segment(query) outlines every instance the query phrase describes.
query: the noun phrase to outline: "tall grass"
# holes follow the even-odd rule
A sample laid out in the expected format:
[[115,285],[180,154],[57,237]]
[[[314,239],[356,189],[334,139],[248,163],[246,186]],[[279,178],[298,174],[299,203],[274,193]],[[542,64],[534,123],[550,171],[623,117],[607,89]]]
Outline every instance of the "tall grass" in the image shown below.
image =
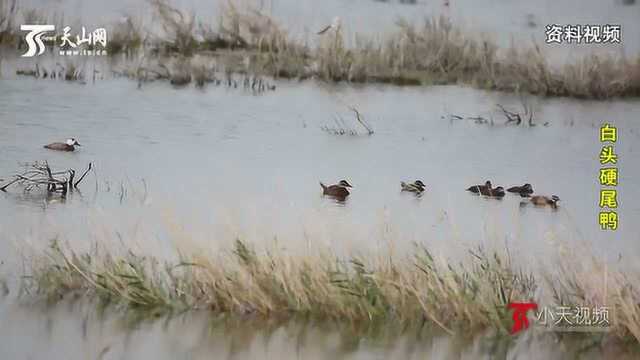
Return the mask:
[[14,21],[18,11],[17,4],[17,0],[0,0],[0,45],[13,45],[17,42],[17,37],[15,33],[15,25]]
[[142,28],[141,22],[130,16],[125,16],[117,27],[115,25],[109,35],[107,46],[107,52],[110,54],[124,54],[129,56],[133,55],[142,48],[146,40]]
[[[402,20],[397,21],[397,29],[379,40],[355,34],[355,44],[347,47],[342,31],[330,31],[317,37],[312,46],[289,33],[270,17],[255,9],[238,9],[231,0],[220,9],[217,27],[212,24],[196,23],[195,16],[172,6],[167,0],[150,0],[161,29],[159,33],[150,32],[130,17],[112,27],[108,51],[111,56],[121,53],[132,55],[138,52],[154,57],[158,55],[188,58],[197,55],[206,55],[225,65],[228,71],[275,77],[304,79],[312,77],[331,82],[372,82],[405,85],[460,84],[484,89],[528,93],[545,96],[564,96],[589,99],[602,99],[640,96],[640,55],[630,59],[608,55],[590,55],[576,62],[557,67],[548,64],[543,50],[536,43],[522,49],[514,48],[500,49],[493,41],[464,33],[446,17],[427,19],[418,25]],[[18,41],[10,25],[16,2],[0,0],[0,44]]]
[[204,50],[214,50],[216,58],[223,58],[231,70],[285,78],[307,78],[312,77],[331,82],[380,82],[404,85],[458,84],[469,85],[483,89],[524,92],[546,96],[564,96],[599,99],[627,96],[640,96],[640,56],[634,60],[593,55],[574,63],[555,68],[547,63],[545,54],[537,44],[522,50],[513,47],[501,51],[494,42],[465,34],[448,19],[443,17],[428,19],[418,26],[399,19],[396,31],[378,41],[358,34],[354,46],[346,47],[342,31],[328,32],[319,37],[317,44],[312,47],[295,39],[272,19],[256,10],[240,11],[231,2],[222,9],[217,33],[212,27],[200,26],[200,41],[194,40],[193,18],[159,0],[154,2],[161,13],[161,19],[172,45],[160,48],[171,48],[186,56]]
[[57,302],[68,294],[79,293],[135,310],[156,312],[174,310],[207,309],[212,312],[282,318],[301,316],[333,320],[361,326],[375,326],[380,324],[419,328],[426,326],[451,334],[474,335],[488,330],[503,334],[509,333],[512,321],[506,306],[511,302],[536,300],[540,305],[573,304],[583,306],[607,304],[617,316],[612,322],[610,335],[618,339],[629,340],[637,344],[640,340],[640,294],[636,288],[638,276],[604,269],[609,280],[602,286],[603,265],[594,261],[589,267],[572,263],[560,265],[556,272],[536,273],[524,270],[512,261],[508,251],[486,251],[481,248],[471,250],[468,261],[456,264],[439,261],[424,247],[416,245],[413,254],[401,259],[387,254],[341,258],[324,248],[307,255],[291,255],[280,249],[272,249],[259,252],[240,240],[236,240],[234,249],[211,257],[200,255],[182,256],[174,262],[164,262],[150,256],[135,254],[129,250],[125,255],[115,255],[102,248],[79,254],[54,242],[46,253],[36,255],[31,262],[31,273],[23,286],[27,294]]

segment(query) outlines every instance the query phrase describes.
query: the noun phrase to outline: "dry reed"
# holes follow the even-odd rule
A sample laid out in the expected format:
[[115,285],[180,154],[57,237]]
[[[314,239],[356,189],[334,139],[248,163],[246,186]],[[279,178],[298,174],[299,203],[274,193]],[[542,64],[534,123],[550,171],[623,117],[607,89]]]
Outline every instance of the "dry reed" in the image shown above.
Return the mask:
[[[58,301],[71,293],[81,294],[141,311],[176,311],[206,309],[214,313],[228,313],[234,315],[284,318],[296,316],[305,316],[367,326],[379,324],[398,325],[404,328],[421,328],[426,326],[451,334],[478,334],[488,330],[503,334],[509,333],[512,322],[507,306],[510,302],[533,301],[546,306],[571,304],[585,306],[606,304],[616,314],[608,334],[618,340],[622,339],[637,345],[640,340],[640,294],[634,284],[638,283],[638,275],[611,270],[594,260],[587,265],[570,263],[560,264],[555,272],[535,273],[523,270],[512,261],[508,251],[486,251],[481,248],[470,251],[469,261],[456,264],[439,261],[424,247],[417,245],[413,254],[402,260],[389,255],[360,256],[343,259],[325,249],[306,255],[292,255],[276,248],[259,253],[240,240],[236,240],[233,250],[211,257],[201,255],[185,256],[174,262],[164,262],[150,256],[137,255],[130,251],[120,257],[99,248],[80,255],[54,241],[49,250],[30,259],[32,272],[24,285],[27,295]],[[595,277],[604,271],[608,280],[604,291]],[[545,298],[539,298],[543,293],[550,294]]]

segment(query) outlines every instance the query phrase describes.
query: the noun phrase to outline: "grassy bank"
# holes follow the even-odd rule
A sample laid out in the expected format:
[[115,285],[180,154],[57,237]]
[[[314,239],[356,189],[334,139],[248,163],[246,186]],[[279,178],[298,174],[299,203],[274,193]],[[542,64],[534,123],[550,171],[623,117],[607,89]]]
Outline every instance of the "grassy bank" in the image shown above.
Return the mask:
[[54,242],[47,252],[31,258],[31,272],[24,282],[24,291],[31,297],[59,301],[73,294],[84,295],[134,311],[154,313],[201,309],[233,316],[254,316],[279,319],[305,316],[368,327],[383,324],[407,329],[427,327],[450,334],[470,336],[488,331],[508,335],[512,325],[511,314],[507,309],[508,303],[533,300],[542,306],[593,306],[606,304],[612,311],[609,333],[583,333],[578,336],[593,337],[597,343],[611,338],[637,347],[640,337],[640,295],[636,287],[638,276],[609,270],[594,260],[587,266],[567,262],[546,273],[528,273],[514,264],[508,253],[485,251],[481,249],[470,251],[468,261],[454,264],[436,260],[425,247],[416,246],[414,253],[406,258],[397,258],[388,254],[341,259],[327,250],[314,251],[309,255],[293,255],[277,249],[259,252],[238,240],[232,250],[212,257],[193,255],[172,263],[129,252],[121,257],[102,250],[79,254]]
[[[161,33],[152,33],[143,26],[140,21],[130,17],[109,29],[108,52],[113,56],[121,54],[138,57],[142,52],[145,60],[136,64],[127,74],[147,81],[150,73],[163,73],[157,57],[174,58],[184,62],[192,79],[202,73],[202,65],[194,66],[189,59],[194,56],[207,57],[230,73],[235,72],[280,78],[317,78],[328,82],[389,83],[404,85],[460,84],[490,90],[525,92],[545,96],[563,96],[590,99],[640,96],[640,56],[630,59],[608,56],[588,56],[575,63],[554,67],[547,63],[543,49],[534,43],[524,49],[499,49],[494,42],[464,33],[446,18],[427,19],[421,24],[411,24],[404,21],[398,21],[396,30],[382,40],[356,35],[354,45],[347,48],[342,30],[328,32],[318,37],[313,46],[290,34],[271,18],[257,11],[239,10],[230,2],[220,11],[218,25],[197,23],[194,15],[173,7],[165,0],[151,0],[162,29]],[[19,37],[7,26],[0,28],[0,41],[15,47]],[[0,0],[7,5],[0,7],[5,13],[17,11],[9,0]]]

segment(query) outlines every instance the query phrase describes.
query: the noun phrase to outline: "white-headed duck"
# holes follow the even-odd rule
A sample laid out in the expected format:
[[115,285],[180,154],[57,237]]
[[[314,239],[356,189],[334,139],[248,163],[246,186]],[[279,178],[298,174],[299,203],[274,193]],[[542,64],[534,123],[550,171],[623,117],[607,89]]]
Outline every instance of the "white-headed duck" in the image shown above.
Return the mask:
[[73,138],[69,138],[63,143],[59,142],[55,142],[44,146],[44,148],[51,149],[49,150],[64,151],[74,151],[76,146],[81,146],[77,141],[77,140]]

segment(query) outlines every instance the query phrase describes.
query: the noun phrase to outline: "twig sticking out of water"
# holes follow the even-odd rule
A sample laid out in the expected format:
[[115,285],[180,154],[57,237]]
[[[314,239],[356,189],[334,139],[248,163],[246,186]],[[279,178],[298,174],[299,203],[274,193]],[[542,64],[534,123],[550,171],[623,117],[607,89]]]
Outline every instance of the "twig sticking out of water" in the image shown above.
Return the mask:
[[496,104],[496,105],[503,113],[507,119],[506,123],[504,124],[509,124],[515,122],[516,125],[520,125],[522,121],[522,118],[519,113],[512,112],[506,109],[500,104]]
[[516,125],[521,125],[526,118],[529,126],[536,126],[533,122],[533,115],[534,117],[533,109],[524,98],[521,97],[521,104],[523,108],[523,113],[513,112],[506,109],[500,104],[495,104],[503,113],[507,120],[504,125],[507,125],[513,123]]
[[25,170],[13,176],[13,180],[0,187],[0,191],[5,192],[7,188],[13,184],[17,183],[24,186],[24,191],[27,192],[37,188],[46,187],[48,193],[59,193],[64,197],[68,191],[73,191],[80,183],[93,166],[90,162],[88,167],[79,180],[74,183],[75,172],[74,168],[63,171],[52,171],[47,162],[45,161],[25,165]]
[[[533,106],[529,105],[525,98],[521,96],[521,105],[523,109],[522,112],[518,112],[509,110],[500,104],[495,104],[501,114],[503,114],[506,119],[505,125],[514,125],[519,126],[523,124],[523,122],[527,121],[528,126],[532,127],[537,125],[533,122],[534,116]],[[443,119],[448,118],[450,122],[462,120],[471,120],[478,124],[487,124],[494,125],[493,117],[492,116],[488,119],[482,116],[464,116],[453,114],[448,114],[446,117],[442,116]],[[547,126],[548,122],[543,125]]]
[[[362,135],[355,129],[349,125],[347,123],[343,117],[339,115],[334,115],[333,119],[335,123],[336,127],[330,127],[326,125],[321,127],[322,130],[331,134],[336,135],[344,135],[357,136]],[[354,112],[356,121],[366,130],[366,135],[372,135],[374,132],[372,128],[365,120],[363,115],[353,106],[349,106],[349,110]]]
[[78,188],[77,187],[79,184],[85,177],[92,168],[92,163],[89,163],[87,168],[78,181],[74,183],[74,188]]
[[355,107],[350,107],[350,109],[354,112],[356,116],[356,120],[367,130],[368,135],[372,135],[374,132],[371,126],[369,126],[366,122],[364,118],[360,113]]
[[[480,116],[473,116],[467,117],[454,114],[448,114],[447,118],[448,118],[450,122],[462,120],[469,120],[473,121],[477,124],[488,124],[493,125],[493,119],[488,119],[484,117]],[[445,118],[444,116],[441,118]]]

